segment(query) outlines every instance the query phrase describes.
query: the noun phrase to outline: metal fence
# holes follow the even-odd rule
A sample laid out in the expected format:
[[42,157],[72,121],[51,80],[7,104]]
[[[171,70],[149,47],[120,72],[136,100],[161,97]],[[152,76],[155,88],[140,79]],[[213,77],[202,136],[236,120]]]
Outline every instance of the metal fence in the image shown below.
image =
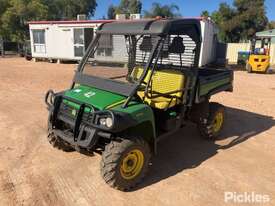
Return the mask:
[[4,41],[0,39],[0,56],[19,54],[20,54],[21,48],[22,48],[22,44],[20,44],[16,42],[12,42]]
[[[238,52],[241,51],[249,51],[250,47],[250,44],[248,43],[228,43],[227,46],[226,51],[227,49],[226,55],[226,59],[228,59],[228,62],[231,63],[237,63],[238,56]],[[275,64],[275,44],[272,44],[271,47],[270,55],[271,57],[271,64]]]

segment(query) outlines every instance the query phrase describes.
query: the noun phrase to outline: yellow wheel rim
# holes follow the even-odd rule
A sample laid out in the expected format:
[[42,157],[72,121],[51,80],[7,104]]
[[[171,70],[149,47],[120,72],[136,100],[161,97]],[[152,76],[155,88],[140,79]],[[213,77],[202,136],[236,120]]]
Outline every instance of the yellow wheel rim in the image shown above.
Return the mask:
[[215,117],[214,119],[213,128],[213,129],[215,133],[219,132],[223,124],[224,118],[224,117],[222,112],[218,112]]
[[137,149],[133,149],[135,150],[130,151],[123,159],[121,163],[120,172],[122,177],[127,180],[132,179],[139,175],[143,167],[144,163],[144,157],[143,152]]

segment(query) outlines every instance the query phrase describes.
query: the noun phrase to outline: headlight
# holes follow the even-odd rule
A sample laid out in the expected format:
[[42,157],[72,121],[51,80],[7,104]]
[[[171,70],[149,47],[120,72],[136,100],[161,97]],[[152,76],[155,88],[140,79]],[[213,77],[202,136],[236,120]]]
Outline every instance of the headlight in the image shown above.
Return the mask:
[[107,117],[106,120],[106,125],[109,129],[110,128],[113,126],[113,119],[111,117]]
[[106,126],[106,118],[101,118],[99,121],[100,125]]
[[110,117],[106,117],[108,118],[100,118],[99,122],[100,124],[100,125],[110,128],[113,126],[113,119]]

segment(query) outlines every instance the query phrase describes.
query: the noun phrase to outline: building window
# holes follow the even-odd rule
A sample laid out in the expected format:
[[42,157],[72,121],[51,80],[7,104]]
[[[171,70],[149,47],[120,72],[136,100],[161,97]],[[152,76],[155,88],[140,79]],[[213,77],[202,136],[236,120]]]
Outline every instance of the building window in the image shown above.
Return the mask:
[[111,35],[105,34],[107,35],[101,35],[100,39],[99,40],[99,44],[97,52],[98,57],[99,56],[103,56],[110,57],[112,56],[113,46],[113,36]]
[[84,29],[82,28],[75,28],[74,31],[74,56],[77,57],[81,57],[83,56],[85,51],[84,46]]
[[32,33],[33,33],[33,37],[34,51],[36,53],[46,53],[45,38],[45,30],[33,30]]

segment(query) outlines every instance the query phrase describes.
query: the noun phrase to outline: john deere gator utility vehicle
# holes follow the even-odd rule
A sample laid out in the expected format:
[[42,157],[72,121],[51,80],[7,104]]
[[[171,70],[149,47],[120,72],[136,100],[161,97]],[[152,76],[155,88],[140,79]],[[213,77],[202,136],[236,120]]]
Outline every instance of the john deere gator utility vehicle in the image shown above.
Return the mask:
[[246,69],[248,73],[255,72],[267,73],[270,65],[270,53],[271,41],[271,37],[254,37],[251,41],[250,52],[248,60],[246,64]]
[[195,19],[164,19],[156,20],[127,21],[107,23],[101,26],[98,30],[95,38],[89,46],[75,74],[71,88],[61,92],[55,93],[51,90],[47,92],[45,100],[49,110],[48,133],[48,139],[53,147],[66,151],[75,150],[87,154],[95,152],[102,154],[101,171],[102,177],[110,186],[124,191],[133,188],[142,180],[146,173],[151,160],[151,156],[158,151],[158,142],[165,137],[172,138],[172,134],[179,130],[188,120],[196,123],[202,136],[208,139],[214,139],[219,135],[224,123],[224,107],[217,103],[208,102],[211,96],[222,91],[232,91],[233,72],[225,69],[198,68],[201,48],[201,38],[200,21]]

